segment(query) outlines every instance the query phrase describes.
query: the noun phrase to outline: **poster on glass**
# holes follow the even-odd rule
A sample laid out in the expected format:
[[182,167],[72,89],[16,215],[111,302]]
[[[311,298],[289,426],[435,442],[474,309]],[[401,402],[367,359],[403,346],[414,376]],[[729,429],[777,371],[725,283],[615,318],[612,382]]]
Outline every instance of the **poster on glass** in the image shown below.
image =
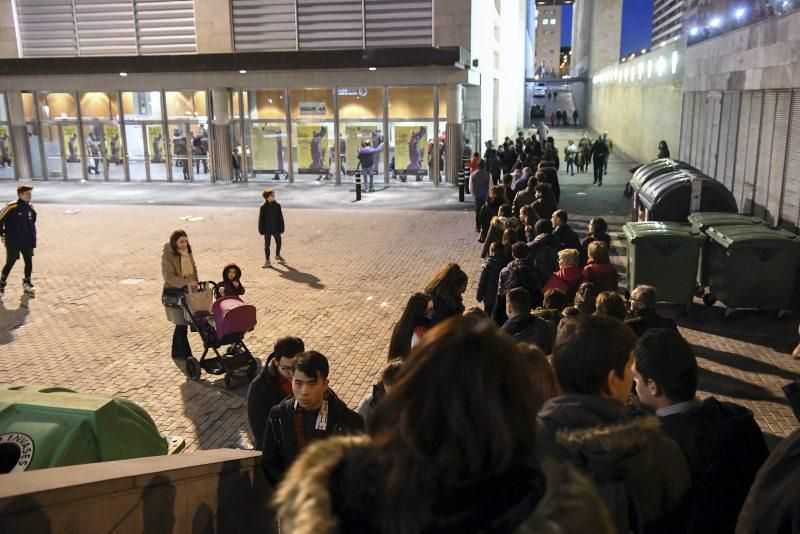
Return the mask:
[[156,163],[165,163],[164,150],[164,144],[163,125],[147,125],[147,140],[151,162]]
[[263,174],[275,174],[275,179],[279,179],[279,175],[282,175],[288,179],[288,175],[285,169],[284,158],[284,133],[282,128],[277,126],[257,125],[251,126],[251,138],[253,157],[253,172]]
[[395,157],[394,166],[396,175],[400,176],[403,181],[407,175],[413,175],[419,180],[420,175],[424,175],[424,161],[425,148],[428,142],[427,134],[427,128],[424,126],[394,126],[395,149],[394,151]]
[[330,167],[330,158],[328,148],[328,131],[326,126],[319,124],[306,124],[297,126],[298,165],[300,173],[314,174],[318,175],[317,180],[325,179],[331,178]]
[[62,125],[62,135],[65,153],[67,156],[67,163],[80,163],[80,141],[78,135],[78,125]]

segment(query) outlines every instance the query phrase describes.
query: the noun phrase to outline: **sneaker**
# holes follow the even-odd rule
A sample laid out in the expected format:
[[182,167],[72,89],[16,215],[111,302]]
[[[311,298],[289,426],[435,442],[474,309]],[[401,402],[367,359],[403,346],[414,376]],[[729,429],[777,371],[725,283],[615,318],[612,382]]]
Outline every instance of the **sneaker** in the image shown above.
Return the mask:
[[276,255],[276,259],[280,262],[284,262],[286,260],[280,255]]
[[34,294],[35,290],[35,288],[30,280],[23,280],[23,289],[26,294],[30,294],[30,295]]
[[268,259],[261,268],[267,268],[271,266],[271,263]]

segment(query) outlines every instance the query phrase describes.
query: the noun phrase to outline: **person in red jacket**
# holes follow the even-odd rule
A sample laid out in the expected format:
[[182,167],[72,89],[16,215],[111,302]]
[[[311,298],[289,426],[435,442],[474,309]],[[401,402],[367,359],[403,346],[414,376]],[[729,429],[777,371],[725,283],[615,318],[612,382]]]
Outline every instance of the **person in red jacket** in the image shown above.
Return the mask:
[[558,289],[568,296],[569,301],[572,301],[578,287],[583,280],[583,272],[579,264],[580,254],[577,249],[563,249],[558,254],[559,270],[553,274],[549,280],[542,289],[542,294],[551,289]]
[[603,241],[595,241],[590,243],[587,250],[588,254],[588,261],[586,266],[583,270],[583,280],[594,284],[598,292],[609,291],[618,291],[619,277],[616,267],[610,263],[610,260],[607,247]]

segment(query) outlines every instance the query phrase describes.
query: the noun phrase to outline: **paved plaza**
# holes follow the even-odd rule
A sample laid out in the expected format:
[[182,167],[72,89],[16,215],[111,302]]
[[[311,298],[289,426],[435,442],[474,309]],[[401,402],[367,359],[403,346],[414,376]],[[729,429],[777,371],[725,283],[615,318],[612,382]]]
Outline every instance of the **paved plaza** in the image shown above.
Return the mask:
[[[263,244],[256,230],[260,185],[175,187],[120,184],[43,184],[34,191],[40,240],[35,259],[36,299],[22,300],[21,264],[12,274],[0,308],[0,383],[61,385],[86,393],[121,396],[137,402],[149,412],[163,433],[185,437],[190,450],[251,444],[245,408],[246,385],[228,392],[221,378],[204,374],[200,382],[190,382],[170,357],[171,326],[161,305],[160,252],[171,230],[182,226],[188,232],[202,279],[220,280],[223,265],[234,260],[242,269],[247,301],[258,308],[258,326],[245,339],[252,352],[263,361],[277,338],[294,334],[331,359],[331,386],[353,409],[368,390],[385,360],[391,328],[410,294],[423,288],[430,275],[444,262],[457,261],[471,277],[465,303],[472,306],[481,263],[470,203],[461,205],[453,188],[392,189],[377,193],[365,203],[352,204],[348,186],[325,186],[315,199],[313,185],[279,189],[288,228],[283,240],[286,264],[263,270]],[[796,340],[797,314],[779,323],[769,316],[747,315],[729,323],[720,318],[721,309],[705,309],[698,303],[688,318],[676,318],[701,361],[701,392],[743,403],[753,410],[772,444],[798,425],[779,387],[800,376],[800,365],[788,354]],[[574,227],[582,232],[591,214],[602,214],[612,222],[616,260],[622,266],[625,250],[618,237],[628,207],[621,191],[632,163],[616,154],[603,188],[592,187],[590,175],[562,177],[562,205],[574,215]],[[0,187],[2,198],[13,198],[14,183],[3,183]],[[202,351],[198,335],[189,335],[196,356]]]

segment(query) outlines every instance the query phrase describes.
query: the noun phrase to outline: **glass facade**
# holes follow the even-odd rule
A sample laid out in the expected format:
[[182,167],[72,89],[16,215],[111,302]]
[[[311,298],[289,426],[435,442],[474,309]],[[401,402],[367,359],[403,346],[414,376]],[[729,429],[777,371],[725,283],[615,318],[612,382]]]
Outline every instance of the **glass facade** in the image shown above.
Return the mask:
[[11,133],[8,120],[8,114],[5,94],[0,91],[0,179],[11,179],[15,178],[15,171],[13,166],[14,162],[14,155],[11,140]]
[[[233,167],[233,180],[352,183],[356,172],[365,173],[357,154],[361,146],[383,147],[373,155],[371,170],[377,184],[404,181],[437,184],[444,169],[445,126],[447,105],[443,88],[432,86],[372,86],[295,89],[231,89],[224,95],[229,124],[230,156],[218,155],[223,161],[216,162],[210,130],[211,93],[204,90],[158,91],[121,91],[66,93],[35,91],[22,93],[22,102],[29,135],[28,142],[33,174],[37,179],[131,181],[211,181],[222,166]],[[0,102],[0,140],[8,132],[4,100]],[[0,177],[14,177],[4,164]],[[10,141],[6,153],[13,159]]]

